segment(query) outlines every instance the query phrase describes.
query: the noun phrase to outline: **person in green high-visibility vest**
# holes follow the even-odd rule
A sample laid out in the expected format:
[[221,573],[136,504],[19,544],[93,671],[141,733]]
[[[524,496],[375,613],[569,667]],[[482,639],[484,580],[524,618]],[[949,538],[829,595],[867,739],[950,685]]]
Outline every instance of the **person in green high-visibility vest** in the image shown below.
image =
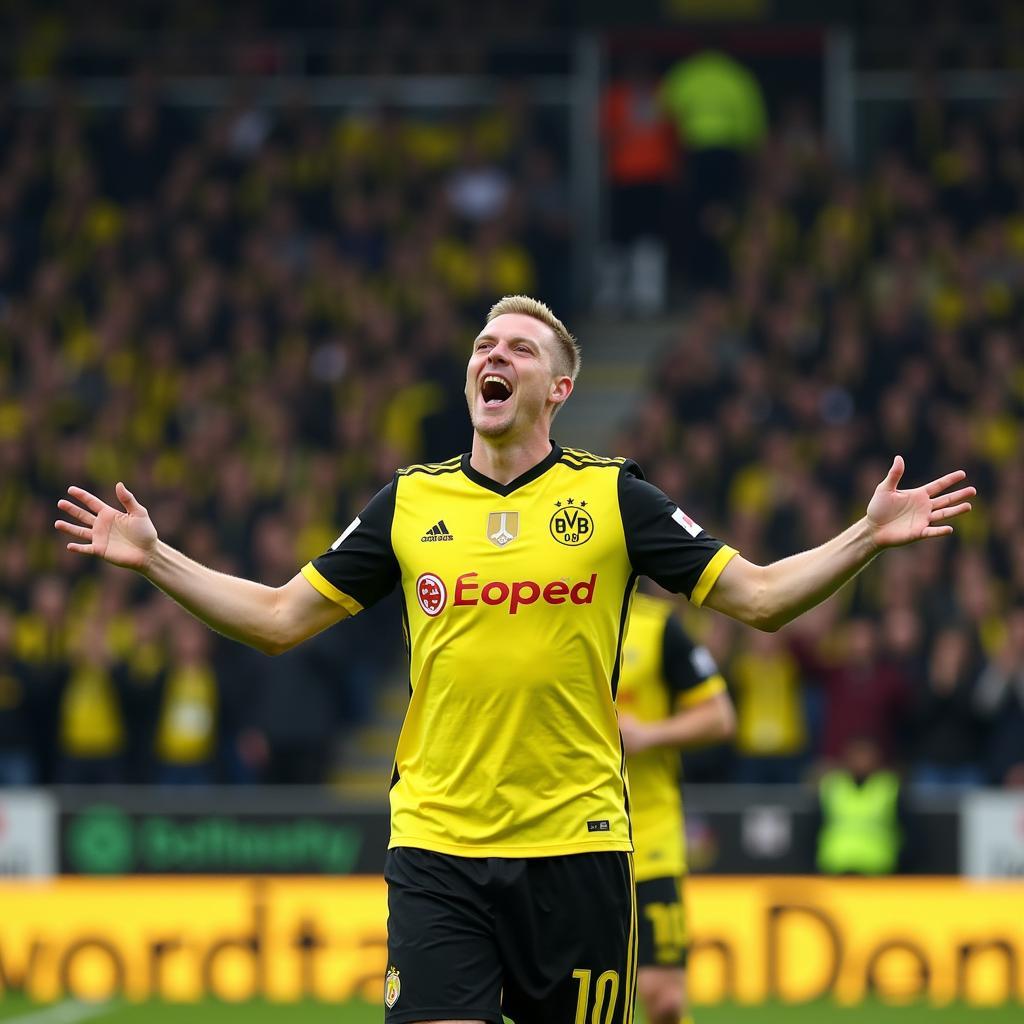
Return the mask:
[[851,739],[846,746],[842,764],[821,777],[818,790],[820,822],[817,832],[816,865],[822,873],[833,875],[849,874],[871,876],[892,874],[904,866],[905,839],[909,832],[899,778],[896,773],[885,769],[879,744],[872,737],[860,736]]
[[731,279],[731,264],[728,245],[729,226],[739,214],[751,172],[750,160],[768,133],[768,117],[760,84],[752,72],[726,53],[714,48],[685,57],[670,68],[660,84],[660,103],[674,123],[679,141],[684,151],[685,202],[680,223],[675,225],[676,244],[681,247],[688,287],[726,287]]

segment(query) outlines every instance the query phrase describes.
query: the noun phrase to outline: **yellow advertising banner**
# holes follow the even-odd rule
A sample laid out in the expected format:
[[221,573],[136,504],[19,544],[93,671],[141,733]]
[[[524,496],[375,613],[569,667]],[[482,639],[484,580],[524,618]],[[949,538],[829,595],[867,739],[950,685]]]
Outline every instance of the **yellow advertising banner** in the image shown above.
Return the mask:
[[[386,891],[380,878],[64,878],[46,883],[0,882],[0,993],[17,989],[43,1001],[63,997],[192,1000],[208,996],[237,1001],[259,995],[273,1000],[382,998],[386,967]],[[688,901],[694,941],[690,962],[691,989],[696,1002],[781,1000],[795,1002],[827,996],[852,1005],[870,993],[890,1003],[925,998],[939,1005],[957,998],[976,1005],[1024,1000],[1024,885],[947,879],[829,880],[814,878],[698,878],[688,882]]]
[[748,1004],[770,999],[797,1002],[828,996],[844,1004],[855,1004],[869,994],[894,1004],[923,998],[939,1005],[957,999],[976,1005],[1024,1000],[1024,882],[985,883],[957,878],[828,879],[791,877],[769,878],[694,878],[687,884],[694,942],[690,960],[690,989],[695,1002],[711,1003],[727,998]]

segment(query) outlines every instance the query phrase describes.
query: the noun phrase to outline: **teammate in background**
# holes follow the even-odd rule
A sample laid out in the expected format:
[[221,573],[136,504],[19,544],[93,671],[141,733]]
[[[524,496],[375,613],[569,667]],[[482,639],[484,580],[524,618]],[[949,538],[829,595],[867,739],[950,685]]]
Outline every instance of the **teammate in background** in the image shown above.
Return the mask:
[[114,489],[122,512],[77,486],[59,503],[69,550],[134,569],[218,631],[271,654],[282,652],[401,588],[410,661],[410,703],[397,748],[391,788],[391,835],[385,873],[389,889],[389,964],[384,987],[387,1024],[436,1024],[449,1021],[502,1022],[502,1010],[520,1024],[631,1021],[636,978],[635,892],[624,768],[615,704],[621,641],[638,575],[750,625],[771,631],[823,600],[855,575],[882,549],[953,532],[946,521],[969,510],[972,486],[945,493],[966,476],[961,470],[909,491],[897,490],[904,464],[898,456],[860,521],[818,548],[760,567],[705,532],[628,461],[560,447],[549,439],[552,418],[572,393],[580,359],[577,343],[548,307],[526,296],[498,301],[472,345],[465,381],[473,434],[471,452],[447,462],[401,469],[323,554],[278,588],[214,572],[160,541],[147,511],[120,481]]
[[650,1024],[692,1024],[686,992],[686,966],[689,938],[683,891],[686,857],[680,785],[682,749],[728,740],[735,731],[735,711],[714,659],[705,647],[694,645],[673,613],[672,602],[637,593],[624,643],[617,702],[630,786],[630,810],[633,829],[638,921],[638,995]]

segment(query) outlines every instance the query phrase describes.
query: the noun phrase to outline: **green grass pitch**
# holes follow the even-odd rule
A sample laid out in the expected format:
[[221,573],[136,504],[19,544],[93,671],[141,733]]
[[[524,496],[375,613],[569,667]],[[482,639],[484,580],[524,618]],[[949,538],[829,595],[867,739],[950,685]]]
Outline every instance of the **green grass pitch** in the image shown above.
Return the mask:
[[[319,1003],[283,1004],[256,1002],[233,1004],[206,1002],[200,1004],[124,1003],[96,1006],[69,1002],[48,1006],[9,996],[0,1000],[0,1020],[14,1024],[77,1024],[85,1021],[94,1024],[262,1024],[383,1024],[383,1007],[363,1003],[329,1004]],[[981,1009],[960,1006],[936,1007],[919,1004],[897,1008],[873,1003],[851,1008],[838,1008],[826,1002],[793,1006],[733,1007],[697,1007],[694,1017],[697,1024],[975,1024],[1019,1024],[1024,1018],[1024,1009],[1020,1004]]]

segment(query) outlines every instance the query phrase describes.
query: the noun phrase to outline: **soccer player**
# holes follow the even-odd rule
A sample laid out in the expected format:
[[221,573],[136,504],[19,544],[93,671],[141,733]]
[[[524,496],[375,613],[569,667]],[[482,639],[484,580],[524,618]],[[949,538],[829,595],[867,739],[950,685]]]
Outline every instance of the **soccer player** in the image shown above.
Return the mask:
[[638,904],[638,994],[649,1024],[692,1024],[686,997],[686,964],[689,942],[683,887],[686,865],[680,785],[680,750],[729,739],[735,730],[735,711],[716,663],[706,648],[694,645],[673,613],[671,602],[638,593],[635,597],[624,642],[617,702],[629,780]]
[[973,487],[945,493],[966,475],[959,471],[912,490],[897,490],[904,463],[898,457],[858,523],[820,547],[763,567],[708,534],[644,477],[634,462],[560,447],[549,439],[552,417],[572,393],[579,365],[578,345],[548,307],[526,296],[499,300],[472,345],[465,385],[474,434],[470,452],[442,463],[400,469],[326,551],[279,588],[211,571],[161,541],[145,508],[120,481],[114,490],[123,512],[76,486],[59,503],[69,550],[135,569],[216,630],[268,653],[282,652],[400,587],[410,663],[410,702],[397,747],[390,792],[391,838],[385,867],[389,891],[389,963],[384,986],[387,1024],[454,1021],[501,1022],[501,1009],[521,1024],[631,1020],[635,981],[635,914],[628,802],[615,706],[621,640],[638,574],[751,625],[773,630],[834,592],[884,548],[952,532],[945,520],[967,511]]

